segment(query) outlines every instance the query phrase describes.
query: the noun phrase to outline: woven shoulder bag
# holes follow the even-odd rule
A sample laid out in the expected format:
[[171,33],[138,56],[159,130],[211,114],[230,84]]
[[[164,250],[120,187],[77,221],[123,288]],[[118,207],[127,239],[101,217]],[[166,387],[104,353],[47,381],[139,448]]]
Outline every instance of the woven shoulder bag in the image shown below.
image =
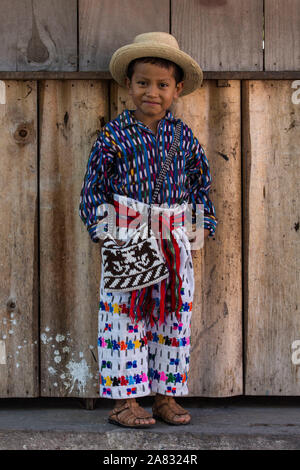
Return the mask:
[[169,169],[174,156],[176,152],[180,137],[181,127],[180,121],[176,126],[174,139],[159,175],[157,183],[154,189],[152,201],[149,206],[148,215],[148,223],[144,223],[134,231],[132,236],[122,245],[118,244],[111,234],[110,225],[110,220],[108,226],[108,235],[103,242],[101,251],[103,266],[103,288],[105,292],[113,292],[122,291],[127,292],[146,287],[161,281],[169,276],[169,271],[164,258],[160,250],[156,239],[151,229],[151,207],[156,201],[162,183]]

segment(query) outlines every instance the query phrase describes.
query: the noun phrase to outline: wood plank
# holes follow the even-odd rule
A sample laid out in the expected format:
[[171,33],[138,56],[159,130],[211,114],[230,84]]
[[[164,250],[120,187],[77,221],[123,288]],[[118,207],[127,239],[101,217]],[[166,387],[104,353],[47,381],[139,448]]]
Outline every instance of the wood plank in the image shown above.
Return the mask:
[[153,31],[158,31],[169,32],[169,0],[100,0],[79,0],[79,49],[80,53],[79,62],[79,70],[83,71],[92,70],[108,70],[109,62],[112,55],[115,50],[124,45],[131,43],[134,38],[137,34]]
[[274,71],[289,70],[299,71],[300,67],[300,5],[299,0],[265,0],[265,69]]
[[239,0],[239,3],[235,0],[172,0],[171,7],[171,31],[177,39],[182,50],[192,56],[204,70],[219,71],[263,70],[263,51],[262,47],[263,33],[263,0]]
[[93,243],[79,216],[80,193],[91,148],[104,121],[108,120],[108,96],[107,81],[44,81],[41,87],[40,127],[41,131],[41,151],[40,228],[41,252],[41,396],[76,396],[84,398],[97,398],[99,393],[97,341],[100,271],[100,251],[99,244]]
[[127,89],[124,87],[120,87],[115,81],[111,81],[110,88],[110,111],[111,119],[116,118],[118,114],[122,112],[125,109],[130,109],[134,110],[136,107],[128,93]]
[[[190,369],[189,380],[189,396],[204,396],[219,397],[243,394],[242,373],[242,288],[241,241],[241,160],[240,137],[240,82],[231,80],[228,87],[217,87],[215,82],[205,82],[201,89],[177,101],[172,110],[192,128],[205,149],[211,167],[212,181],[211,198],[215,204],[219,222],[215,239],[208,240],[205,247],[198,252],[193,252],[196,283],[196,290],[193,308]],[[116,117],[124,108],[135,109],[126,89],[113,83],[111,89],[111,116]],[[227,155],[228,160],[223,158],[219,152]]]
[[297,348],[295,341],[299,340],[300,322],[299,313],[299,219],[300,205],[299,201],[300,183],[299,133],[300,111],[299,104],[292,97],[292,81],[279,82],[271,81],[251,81],[243,83],[243,135],[245,162],[244,174],[245,228],[244,253],[245,263],[245,319],[246,335],[245,339],[246,395],[300,395],[299,385],[300,375],[299,365],[293,362],[293,345]]
[[1,0],[0,18],[1,30],[0,53],[1,58],[0,69],[5,71],[48,70],[73,71],[77,69],[77,0],[40,0],[36,2],[29,0]]
[[219,221],[214,239],[207,239],[203,248],[193,253],[196,287],[193,307],[190,370],[190,396],[223,397],[243,394],[242,333],[242,290],[241,195],[240,100],[240,81],[228,81],[228,86],[217,86],[218,82],[204,81],[202,87],[194,93],[178,100],[172,110],[191,127],[204,149],[210,165],[212,180],[210,196],[215,205],[217,217]]
[[1,241],[0,260],[1,273],[0,284],[0,347],[1,351],[0,364],[0,397],[35,397],[39,395],[38,357],[38,217],[37,196],[38,192],[37,173],[37,93],[36,82],[23,82],[7,81],[0,83],[1,92],[0,103],[0,142],[1,146],[0,173],[0,211],[1,215],[0,236]]

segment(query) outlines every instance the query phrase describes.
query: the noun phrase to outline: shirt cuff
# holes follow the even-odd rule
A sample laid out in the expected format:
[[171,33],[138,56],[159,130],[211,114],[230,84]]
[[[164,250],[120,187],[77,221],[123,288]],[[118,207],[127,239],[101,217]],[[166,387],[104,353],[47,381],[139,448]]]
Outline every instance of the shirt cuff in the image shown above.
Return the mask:
[[[89,227],[88,230],[90,236],[92,241],[95,243],[99,243],[100,241],[105,239],[105,233],[108,232],[108,222],[105,221],[101,222],[102,221],[99,222],[94,224]],[[102,236],[99,235],[101,234]]]
[[208,236],[208,237],[212,238],[215,234],[215,232],[218,222],[216,218],[211,216],[205,216],[204,219],[204,228],[209,230],[210,232]]
[[[198,211],[198,212],[193,209],[192,212],[191,223],[192,221],[193,226],[197,226],[203,227],[210,230],[210,234],[209,235],[210,237],[214,236],[214,235],[218,221],[215,216],[212,215],[205,212]],[[196,223],[197,221],[198,219],[198,223]]]

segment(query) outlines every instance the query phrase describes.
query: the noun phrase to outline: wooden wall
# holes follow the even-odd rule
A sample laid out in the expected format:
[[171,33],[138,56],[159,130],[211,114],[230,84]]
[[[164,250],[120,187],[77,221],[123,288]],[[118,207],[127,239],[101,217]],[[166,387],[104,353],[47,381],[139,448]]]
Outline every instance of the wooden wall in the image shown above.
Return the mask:
[[193,56],[200,64],[204,71],[299,71],[300,65],[299,43],[300,35],[299,25],[300,17],[299,0],[227,0],[63,0],[1,0],[0,19],[1,28],[0,55],[0,71],[91,71],[108,70],[109,59],[116,48],[132,41],[135,35],[149,31],[166,31],[175,35],[182,49]]
[[299,340],[300,330],[299,305],[300,296],[299,285],[299,240],[300,206],[299,201],[300,187],[299,180],[300,160],[299,143],[300,103],[294,100],[291,81],[266,81],[251,81],[243,83],[243,147],[245,171],[244,191],[245,209],[245,237],[244,248],[245,270],[244,286],[245,302],[245,393],[249,395],[300,395],[299,359],[294,356],[299,347],[295,342]]
[[0,104],[0,141],[1,145],[0,196],[0,210],[1,216],[0,235],[1,239],[0,262],[1,271],[0,282],[0,341],[2,352],[0,363],[0,396],[15,396],[19,397],[34,396],[38,393],[39,379],[38,361],[39,353],[38,264],[39,252],[38,233],[39,221],[37,144],[38,138],[36,105],[37,99],[37,82],[18,82],[7,80],[2,88],[2,104]]
[[[211,193],[219,221],[216,234],[194,258],[197,289],[193,309],[189,395],[215,397],[238,395],[299,395],[299,366],[295,352],[299,335],[299,184],[299,137],[300,109],[293,80],[213,80],[205,80],[201,89],[175,103],[172,110],[190,125],[204,147],[211,166],[213,183]],[[131,103],[126,92],[110,80],[99,79],[29,80],[0,80],[0,103],[1,179],[0,208],[2,216],[0,262],[0,397],[69,396],[96,398],[98,394],[97,320],[99,299],[100,261],[99,245],[93,244],[78,215],[79,195],[91,146],[102,125]],[[152,30],[173,32],[183,49],[198,60],[204,71],[299,71],[299,2],[295,0],[226,0],[109,0],[50,0],[33,1],[3,0],[1,12],[0,72],[79,72],[107,71],[110,55],[117,47],[130,42],[136,34]]]

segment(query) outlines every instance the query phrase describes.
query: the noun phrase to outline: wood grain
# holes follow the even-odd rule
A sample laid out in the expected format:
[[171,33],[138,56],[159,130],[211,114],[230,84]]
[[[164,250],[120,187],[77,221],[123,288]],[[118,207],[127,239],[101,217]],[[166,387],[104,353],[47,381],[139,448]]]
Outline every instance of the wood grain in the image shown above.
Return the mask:
[[204,81],[203,86],[195,92],[178,100],[173,107],[173,112],[189,125],[203,147],[210,165],[212,181],[210,197],[215,205],[218,224],[214,238],[205,240],[205,246],[193,255],[196,288],[193,308],[189,388],[191,396],[223,397],[243,394],[242,323],[242,292],[241,193],[240,102],[240,81],[230,81],[226,84],[215,81]]
[[91,148],[103,123],[108,121],[108,95],[107,82],[99,81],[45,81],[42,85],[40,99],[41,154],[40,175],[41,182],[40,201],[41,285],[41,396],[79,396],[85,398],[97,398],[99,389],[98,370],[97,337],[100,272],[100,253],[99,244],[93,243],[79,215],[80,194]]
[[0,18],[1,30],[0,53],[1,59],[0,70],[11,71],[34,71],[41,70],[56,71],[77,71],[77,0],[41,0],[37,1],[29,0],[1,0]]
[[298,346],[293,342],[299,340],[300,323],[299,314],[299,216],[300,168],[299,139],[300,105],[292,99],[293,90],[291,81],[282,82],[270,81],[250,81],[244,83],[243,90],[243,128],[244,175],[245,233],[244,248],[245,270],[245,347],[246,385],[245,394],[250,395],[299,395],[300,391],[299,365],[293,362],[293,346]]
[[170,16],[169,9],[169,0],[100,0],[79,0],[79,49],[80,53],[79,62],[79,70],[83,71],[94,70],[108,70],[109,62],[114,51],[120,47],[132,42],[135,36],[141,33],[156,31],[169,32],[169,20]]
[[0,338],[2,354],[0,365],[0,397],[34,397],[39,395],[38,357],[38,202],[37,139],[37,93],[36,82],[23,82],[7,81],[1,83],[0,126],[1,164],[0,177],[0,211],[1,215],[0,236],[1,241],[0,260],[1,273],[0,284]]
[[263,51],[262,47],[263,33],[263,0],[238,0],[183,0],[172,0],[171,15],[171,33],[175,35],[182,50],[192,56],[205,71],[224,71],[263,70]]
[[298,0],[265,0],[265,70],[278,71],[286,70],[299,71],[300,67],[300,4]]

